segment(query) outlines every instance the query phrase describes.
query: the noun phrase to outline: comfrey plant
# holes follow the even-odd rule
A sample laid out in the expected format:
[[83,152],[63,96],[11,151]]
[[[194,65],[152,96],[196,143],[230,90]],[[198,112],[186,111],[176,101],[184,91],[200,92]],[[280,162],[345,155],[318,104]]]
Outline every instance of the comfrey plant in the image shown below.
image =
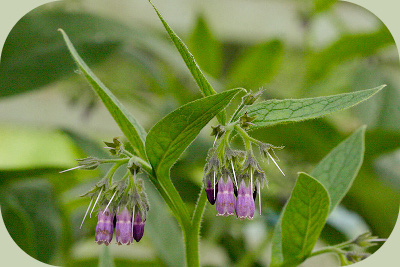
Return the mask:
[[[98,159],[89,157],[78,161],[78,166],[72,169],[93,169],[103,163],[114,163],[107,175],[86,194],[91,200],[85,216],[98,208],[98,223],[96,228],[95,241],[100,244],[109,245],[115,232],[117,244],[130,244],[134,240],[139,241],[143,235],[145,221],[149,207],[142,180],[135,176],[140,172],[144,172],[156,188],[172,212],[181,227],[184,239],[187,266],[199,266],[199,249],[200,227],[207,200],[216,206],[217,215],[227,216],[236,214],[239,219],[252,219],[255,212],[255,200],[257,195],[261,212],[261,189],[267,185],[265,172],[260,166],[253,151],[253,146],[258,147],[262,157],[270,160],[283,172],[277,164],[277,159],[274,151],[283,148],[261,142],[248,134],[252,129],[265,127],[282,123],[293,122],[320,117],[336,111],[351,107],[369,98],[381,90],[385,86],[344,94],[304,99],[268,100],[255,103],[262,93],[246,93],[243,88],[232,89],[217,94],[203,74],[185,45],[169,26],[155,7],[154,8],[172,41],[178,50],[204,96],[204,97],[186,104],[167,115],[151,128],[148,134],[111,92],[92,72],[78,54],[65,32],[61,30],[67,46],[79,69],[110,112],[129,144],[129,152],[117,138],[106,146],[116,159]],[[300,173],[295,186],[276,226],[272,241],[271,266],[293,266],[301,263],[308,258],[324,253],[336,253],[344,264],[359,260],[368,255],[365,251],[351,250],[352,247],[365,248],[381,240],[366,234],[348,242],[314,251],[313,250],[329,214],[340,202],[349,189],[363,161],[365,127],[361,127],[329,153],[314,169],[310,174]],[[214,143],[210,149],[204,170],[203,187],[192,215],[191,215],[170,178],[170,169],[200,132],[215,116],[220,124],[213,127]],[[240,105],[228,121],[225,109],[237,94],[244,94]],[[114,180],[114,172],[125,163],[128,170],[122,179]],[[232,140],[236,135],[243,140],[244,149],[238,150],[231,145]]]

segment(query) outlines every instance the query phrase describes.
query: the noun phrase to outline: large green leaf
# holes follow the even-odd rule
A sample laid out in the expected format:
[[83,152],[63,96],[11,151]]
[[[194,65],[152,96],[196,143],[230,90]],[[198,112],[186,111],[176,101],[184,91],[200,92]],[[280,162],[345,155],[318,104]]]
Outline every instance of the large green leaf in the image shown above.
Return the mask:
[[273,78],[280,65],[283,53],[283,45],[281,41],[277,40],[272,40],[252,47],[247,50],[233,63],[228,75],[228,83],[230,88],[235,87],[253,88],[256,89],[268,82]]
[[218,78],[221,72],[222,64],[223,61],[222,56],[222,46],[220,42],[215,38],[210,29],[204,17],[203,16],[199,16],[195,27],[190,37],[188,44],[189,48],[192,53],[196,58],[199,65],[204,71],[212,75],[213,77]]
[[332,211],[340,202],[350,188],[363,162],[364,150],[364,139],[365,127],[362,127],[354,133],[335,148],[315,167],[311,173],[311,175],[324,185],[329,194],[331,201],[331,205],[330,210]]
[[235,95],[243,89],[233,89],[221,93],[196,100],[185,105],[170,113],[155,125],[149,132],[146,141],[146,149],[147,155],[155,173],[159,173],[163,170],[169,170],[183,152],[196,137],[202,128],[217,114],[226,107]]
[[[336,207],[350,188],[358,172],[363,160],[364,148],[364,137],[365,127],[362,127],[354,133],[331,151],[315,168],[311,173],[312,176],[321,183],[328,193],[330,200],[329,214],[335,206]],[[286,215],[282,215],[275,229],[272,241],[273,246],[272,247],[271,266],[284,266],[285,258],[283,243],[283,217]],[[282,214],[285,214],[285,208]]]
[[[193,56],[189,51],[187,47],[183,42],[170,27],[150,0],[149,1],[151,5],[152,5],[163,25],[174,44],[188,68],[199,87],[204,96],[209,96],[217,93],[212,87],[200,69]],[[220,113],[216,115],[221,124],[225,124],[226,116],[225,110]]]
[[312,177],[304,173],[300,173],[294,189],[284,211],[281,224],[282,238],[282,249],[284,262],[289,265],[302,263],[311,252],[325,224],[328,215],[330,203],[329,195],[322,184]]
[[127,139],[131,144],[137,154],[145,160],[146,157],[143,143],[146,135],[145,131],[142,127],[130,113],[126,109],[105,85],[99,80],[82,59],[79,55],[65,32],[60,29],[69,50],[80,70],[84,76],[98,95],[116,122]]
[[236,116],[235,120],[237,119],[246,112],[250,117],[255,116],[254,124],[253,128],[269,126],[281,123],[299,121],[321,117],[328,114],[351,107],[361,102],[366,100],[381,90],[386,85],[383,85],[375,88],[354,92],[335,95],[311,98],[297,99],[273,100],[269,100],[255,104],[246,108]]
[[[16,94],[39,88],[62,77],[71,73],[71,69],[75,67],[62,40],[59,37],[56,30],[61,27],[68,31],[70,35],[75,41],[75,45],[85,56],[85,60],[92,65],[105,60],[110,54],[118,48],[121,43],[121,37],[116,34],[118,26],[115,22],[96,16],[88,14],[80,13],[65,12],[53,6],[53,8],[44,7],[40,7],[32,11],[19,20],[13,28],[7,38],[4,45],[1,56],[0,73],[0,97]],[[99,39],[98,37],[100,32],[105,38]]]

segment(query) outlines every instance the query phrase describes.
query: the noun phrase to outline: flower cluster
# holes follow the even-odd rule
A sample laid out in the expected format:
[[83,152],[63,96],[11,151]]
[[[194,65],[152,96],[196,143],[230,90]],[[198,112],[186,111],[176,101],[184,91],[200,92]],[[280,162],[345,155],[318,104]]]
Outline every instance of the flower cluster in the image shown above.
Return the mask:
[[[149,205],[145,191],[143,179],[137,178],[137,173],[141,172],[141,167],[133,161],[133,155],[126,151],[123,144],[115,137],[112,143],[105,142],[111,154],[121,158],[115,159],[99,159],[92,157],[78,160],[78,166],[67,171],[74,169],[94,169],[102,163],[113,163],[114,165],[103,179],[97,183],[92,189],[83,195],[90,198],[91,200],[82,221],[81,228],[87,216],[91,217],[94,210],[97,206],[98,212],[98,221],[95,232],[95,243],[109,245],[115,232],[115,237],[117,245],[129,245],[134,241],[139,242],[143,236],[146,216],[149,209]],[[114,175],[117,169],[124,164],[127,164],[127,171],[124,177],[116,182],[114,179]]]
[[[217,215],[224,216],[234,215],[236,213],[237,218],[242,219],[252,219],[255,211],[255,200],[258,192],[260,215],[261,213],[261,189],[268,183],[264,172],[251,151],[233,150],[229,148],[220,153],[218,148],[214,147],[210,149],[206,165],[205,165],[203,181],[208,200],[211,204],[216,206]],[[260,143],[260,149],[269,157],[276,163],[270,152],[274,148],[279,148],[268,144]]]
[[[91,201],[85,215],[85,218],[91,206],[92,200],[96,197],[95,203],[92,208],[91,214],[99,202],[98,221],[95,234],[95,243],[109,245],[112,239],[114,231],[117,245],[129,245],[135,239],[138,243],[141,239],[144,232],[144,226],[146,218],[146,214],[149,208],[147,197],[144,191],[143,180],[138,178],[130,173],[119,181],[115,182],[110,186],[104,180],[100,182],[89,192],[84,195],[91,197]],[[116,220],[115,225],[113,220]]]

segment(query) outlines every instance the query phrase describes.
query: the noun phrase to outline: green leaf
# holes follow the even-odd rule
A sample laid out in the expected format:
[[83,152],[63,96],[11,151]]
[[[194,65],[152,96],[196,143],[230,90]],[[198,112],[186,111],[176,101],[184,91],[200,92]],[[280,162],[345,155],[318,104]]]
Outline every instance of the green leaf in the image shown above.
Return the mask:
[[108,246],[103,246],[102,252],[101,253],[99,257],[99,267],[115,267],[114,261],[112,256],[110,252],[110,250]]
[[256,115],[256,119],[251,122],[255,124],[252,128],[269,126],[281,123],[299,121],[321,117],[330,113],[348,108],[366,100],[381,90],[386,85],[383,85],[375,88],[354,92],[335,95],[311,98],[276,100],[269,100],[255,104],[244,109],[233,119],[236,120],[246,112],[250,118]]
[[272,80],[280,65],[283,53],[283,45],[281,41],[277,40],[266,42],[255,46],[245,51],[234,63],[228,74],[228,83],[230,88],[239,86],[246,88],[257,88]]
[[[193,56],[189,51],[187,47],[183,42],[170,27],[150,0],[149,1],[153,7],[167,32],[181,56],[188,68],[199,87],[204,96],[209,96],[217,93],[212,87],[201,71]],[[226,118],[225,110],[220,113],[222,114],[217,114],[217,118],[221,124],[225,124]]]
[[282,249],[284,262],[289,265],[298,264],[304,261],[311,252],[325,224],[329,210],[330,202],[328,193],[322,184],[312,177],[304,173],[300,173],[297,181],[290,198],[286,206],[283,214],[281,226],[282,238]]
[[203,16],[199,16],[195,27],[191,35],[189,40],[188,45],[199,65],[203,70],[211,75],[216,78],[220,76],[223,61],[222,57],[222,46],[220,42],[215,38],[210,29],[204,17]]
[[340,202],[350,188],[363,162],[364,150],[364,139],[365,127],[361,127],[349,137],[332,150],[312,171],[311,175],[324,185],[329,194],[331,201],[330,211],[332,211]]
[[94,74],[78,54],[67,35],[63,30],[59,29],[63,36],[69,50],[80,70],[84,76],[98,95],[116,122],[127,139],[131,144],[137,154],[145,160],[146,157],[143,143],[146,135],[145,131],[142,127],[111,92]]
[[[44,5],[30,12],[18,21],[9,34],[4,45],[1,56],[0,71],[0,97],[17,94],[42,87],[70,73],[75,66],[62,40],[57,34],[56,30],[61,27],[69,32],[71,37],[75,40],[75,45],[79,50],[84,52],[86,63],[95,64],[102,62],[113,52],[119,48],[122,42],[121,37],[115,32],[119,25],[112,21],[96,16],[88,14],[73,12],[65,12],[57,8],[50,8]],[[100,40],[97,35],[100,31],[105,38]]]
[[235,95],[243,89],[233,89],[221,93],[196,100],[185,105],[170,113],[156,124],[149,132],[146,141],[146,149],[147,155],[155,173],[158,173],[162,170],[169,170],[173,164],[177,161],[179,157],[196,137],[204,126],[217,114],[226,107]]

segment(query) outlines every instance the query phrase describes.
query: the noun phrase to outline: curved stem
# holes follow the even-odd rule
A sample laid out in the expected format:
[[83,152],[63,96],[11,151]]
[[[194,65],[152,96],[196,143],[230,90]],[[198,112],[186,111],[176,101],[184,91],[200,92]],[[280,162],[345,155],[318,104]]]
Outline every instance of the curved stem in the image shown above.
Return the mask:
[[202,217],[204,212],[207,201],[206,192],[204,189],[204,186],[203,186],[196,205],[193,215],[192,220],[192,228],[196,228],[199,232]]
[[323,248],[315,251],[311,253],[308,257],[309,258],[322,254],[326,253],[330,253],[343,254],[343,251],[340,249],[336,247],[325,247],[327,248]]
[[235,129],[239,134],[242,138],[244,140],[246,149],[247,151],[251,151],[252,150],[251,148],[251,144],[250,140],[251,138],[243,128],[238,125],[235,125]]

